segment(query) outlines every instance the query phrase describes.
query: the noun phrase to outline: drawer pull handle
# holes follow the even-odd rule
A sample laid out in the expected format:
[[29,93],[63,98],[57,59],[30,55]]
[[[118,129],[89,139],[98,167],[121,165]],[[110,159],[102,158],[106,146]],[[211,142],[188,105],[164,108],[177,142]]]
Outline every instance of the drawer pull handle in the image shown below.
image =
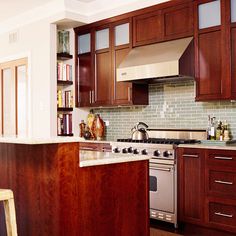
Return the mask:
[[226,217],[229,218],[233,218],[233,214],[224,214],[220,212],[215,212],[214,214],[218,216]]
[[233,158],[231,157],[224,157],[216,156],[213,158],[220,160],[233,160]]
[[183,157],[198,158],[199,156],[198,155],[190,154],[183,154]]
[[214,182],[219,184],[232,185],[233,185],[233,182],[222,181],[220,180],[215,180]]

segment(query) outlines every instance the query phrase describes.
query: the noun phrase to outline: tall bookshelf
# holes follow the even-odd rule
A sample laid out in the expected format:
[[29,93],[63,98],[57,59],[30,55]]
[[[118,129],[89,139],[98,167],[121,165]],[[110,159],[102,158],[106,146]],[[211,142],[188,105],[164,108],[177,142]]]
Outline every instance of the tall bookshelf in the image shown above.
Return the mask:
[[[73,117],[74,101],[73,96],[74,90],[73,85],[74,87],[73,70],[73,56],[70,52],[70,38],[72,37],[70,31],[64,30],[58,30],[57,33],[57,91],[57,136],[73,136]],[[66,34],[68,38],[63,38],[62,34]],[[60,45],[63,44],[64,48]],[[64,42],[64,40],[68,42]]]

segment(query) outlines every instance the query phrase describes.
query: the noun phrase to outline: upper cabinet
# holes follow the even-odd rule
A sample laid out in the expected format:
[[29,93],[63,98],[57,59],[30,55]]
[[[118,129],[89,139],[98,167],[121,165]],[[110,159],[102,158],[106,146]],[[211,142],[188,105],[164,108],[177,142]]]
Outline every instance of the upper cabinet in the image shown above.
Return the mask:
[[131,18],[130,18],[108,24],[91,26],[84,30],[84,29],[80,31],[80,28],[74,29],[78,38],[78,43],[77,47],[79,52],[77,60],[78,67],[77,68],[78,93],[77,97],[78,99],[77,106],[82,107],[97,107],[104,106],[127,105],[148,105],[148,85],[133,85],[132,83],[124,82],[116,82],[116,69],[127,55],[132,47],[132,36],[131,32],[132,26],[132,22]]
[[95,61],[95,83],[94,94],[92,94],[93,100],[95,104],[99,106],[112,104],[111,103],[112,93],[112,80],[111,76],[112,76],[111,72],[112,66],[111,60],[111,56],[110,31],[110,26],[99,26],[99,27],[95,29],[95,55],[94,53]]
[[231,36],[231,64],[232,82],[232,93],[234,98],[236,98],[236,0],[231,0]]
[[76,77],[80,77],[79,86],[77,82],[76,85],[76,97],[77,105],[84,107],[90,106],[94,103],[92,95],[94,94],[93,64],[92,51],[92,43],[91,45],[92,37],[92,33],[90,32],[81,32],[78,36],[77,46],[78,56],[76,59],[76,72],[77,70]]
[[221,4],[220,0],[216,0],[216,1],[207,2],[205,3],[199,4],[198,9],[198,25],[199,29],[202,29],[217,26],[221,25]]
[[229,24],[227,15],[227,11],[229,11],[227,1],[221,0],[212,1],[206,0],[195,1],[195,27],[195,75],[197,84],[196,99],[198,101],[220,100],[231,99],[232,97],[231,89],[232,85],[230,69],[230,35]]
[[190,3],[184,4],[179,5],[167,8],[163,10],[163,16],[164,28],[163,26],[164,34],[164,40],[169,40],[174,39],[191,36],[193,35],[193,4],[191,1]]
[[133,17],[133,46],[137,46],[149,44],[157,42],[163,40],[163,28],[162,15],[160,10],[149,13]]
[[232,23],[236,22],[236,0],[231,0],[231,21]]
[[193,35],[193,2],[188,2],[190,3],[180,4],[172,7],[164,8],[163,10],[159,10],[151,12],[136,16],[133,19],[133,46],[138,46],[145,45],[162,41],[166,40],[170,40],[180,38],[191,36]]

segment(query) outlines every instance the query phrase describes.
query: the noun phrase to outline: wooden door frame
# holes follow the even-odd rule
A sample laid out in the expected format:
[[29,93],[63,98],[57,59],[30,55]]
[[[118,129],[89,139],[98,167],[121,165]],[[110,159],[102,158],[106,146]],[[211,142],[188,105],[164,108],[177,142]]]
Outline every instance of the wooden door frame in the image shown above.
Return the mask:
[[26,58],[23,58],[15,60],[0,63],[0,73],[1,91],[1,116],[2,120],[1,125],[2,127],[1,134],[4,135],[4,99],[3,92],[4,94],[3,85],[4,85],[3,78],[3,70],[6,69],[10,69],[12,73],[12,76],[14,76],[15,84],[15,125],[16,129],[15,130],[15,134],[18,135],[18,98],[17,100],[18,94],[18,80],[17,67],[21,66],[25,66],[26,68],[26,78],[28,81],[28,59]]

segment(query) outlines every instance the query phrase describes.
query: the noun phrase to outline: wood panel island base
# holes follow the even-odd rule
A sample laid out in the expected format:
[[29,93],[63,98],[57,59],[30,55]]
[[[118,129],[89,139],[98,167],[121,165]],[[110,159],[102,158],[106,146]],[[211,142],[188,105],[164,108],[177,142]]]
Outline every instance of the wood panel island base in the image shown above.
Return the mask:
[[[122,157],[117,157],[116,154],[103,153],[104,157],[100,154],[95,152],[96,156],[91,161],[92,152],[82,165],[80,153],[85,159],[86,153],[79,150],[79,143],[27,144],[0,143],[0,188],[5,188],[12,189],[14,193],[16,206],[16,213],[18,232],[18,236],[131,236],[145,236],[149,235],[148,190],[149,189],[148,182],[148,159],[133,160],[129,162],[122,161]],[[1,211],[0,218],[0,236],[6,235],[5,222]],[[117,158],[117,163],[108,164],[109,159]],[[104,159],[107,164],[102,164],[101,159]],[[87,167],[80,167],[88,163]],[[90,165],[94,160],[94,166]],[[96,158],[98,162],[96,166]]]

